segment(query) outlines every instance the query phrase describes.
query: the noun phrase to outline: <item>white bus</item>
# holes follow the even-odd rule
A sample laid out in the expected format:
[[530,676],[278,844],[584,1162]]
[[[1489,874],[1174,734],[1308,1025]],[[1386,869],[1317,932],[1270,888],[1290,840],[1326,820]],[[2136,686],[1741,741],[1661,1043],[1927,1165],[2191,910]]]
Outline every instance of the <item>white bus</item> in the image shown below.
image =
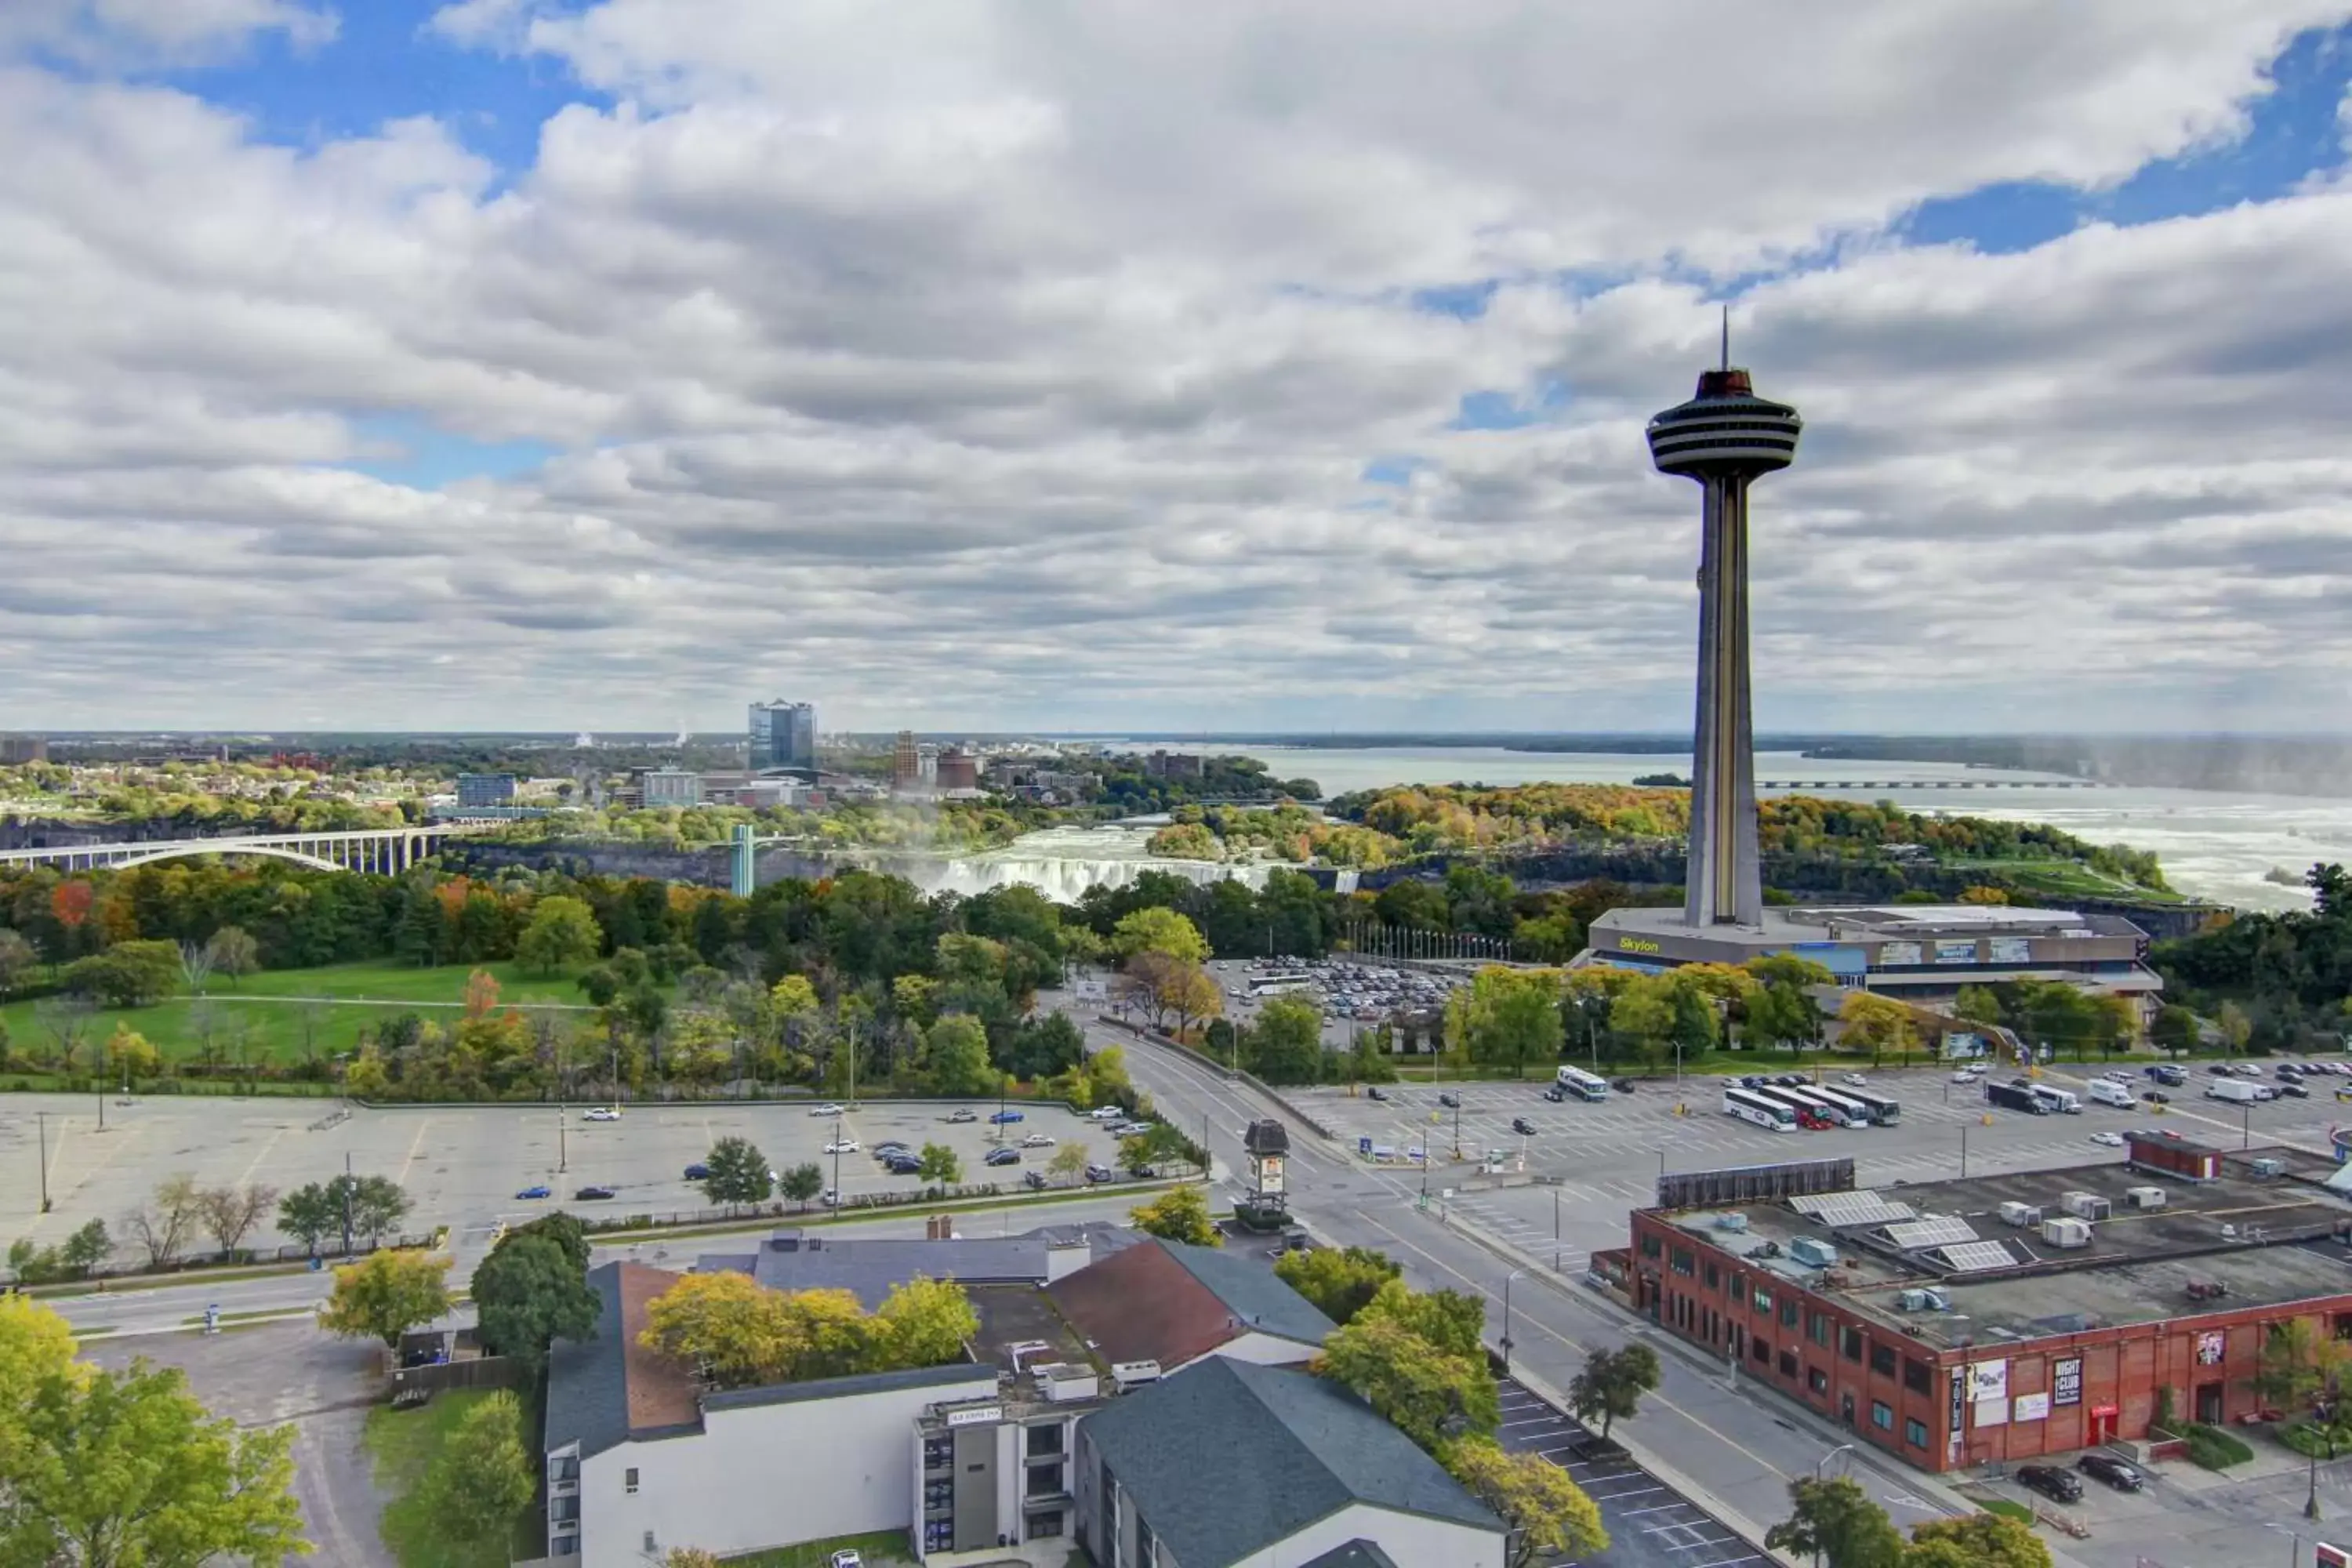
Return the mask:
[[1796,1095],[1806,1102],[1819,1114],[1837,1125],[1859,1128],[1873,1125],[1873,1118],[1866,1108],[1826,1085],[1807,1085],[1802,1089],[1782,1090]]
[[1248,982],[1250,994],[1255,996],[1286,994],[1307,990],[1317,986],[1313,976],[1301,973],[1276,973],[1250,975]]
[[1587,1071],[1570,1066],[1562,1066],[1557,1069],[1556,1079],[1559,1087],[1568,1093],[1587,1101],[1599,1101],[1608,1098],[1609,1089],[1606,1080]]
[[1723,1113],[1776,1131],[1792,1131],[1796,1125],[1795,1112],[1789,1104],[1760,1092],[1729,1085],[1724,1090]]
[[1868,1112],[1873,1123],[1881,1126],[1895,1125],[1899,1121],[1900,1103],[1893,1098],[1872,1090],[1848,1089],[1834,1090],[1839,1097],[1860,1105]]

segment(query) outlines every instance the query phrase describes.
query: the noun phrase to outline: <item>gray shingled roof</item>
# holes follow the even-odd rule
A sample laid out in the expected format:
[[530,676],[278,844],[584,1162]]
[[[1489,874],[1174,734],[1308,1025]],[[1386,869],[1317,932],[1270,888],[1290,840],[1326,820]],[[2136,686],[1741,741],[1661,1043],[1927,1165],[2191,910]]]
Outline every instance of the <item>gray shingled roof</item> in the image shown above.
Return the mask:
[[1274,1273],[1265,1260],[1250,1254],[1164,1241],[1160,1244],[1242,1323],[1276,1336],[1319,1345],[1338,1326]]
[[[1006,1237],[942,1239],[848,1237],[787,1231],[772,1237],[750,1261],[749,1271],[761,1285],[776,1289],[845,1289],[869,1311],[880,1306],[891,1289],[920,1276],[971,1284],[995,1282],[1043,1283],[1047,1276],[1047,1244],[1043,1240]],[[698,1272],[745,1271],[741,1254],[711,1254],[698,1259]]]
[[1082,1429],[1174,1559],[1188,1568],[1222,1568],[1262,1551],[1352,1503],[1428,1516],[1500,1533],[1505,1526],[1406,1437],[1347,1389],[1302,1371],[1263,1366],[1212,1356],[1160,1383],[1125,1396],[1088,1417]]
[[583,1341],[555,1340],[551,1349],[545,1411],[544,1445],[549,1451],[577,1442],[583,1458],[604,1451],[627,1439],[629,1424],[619,1281],[620,1266],[616,1261],[590,1268],[585,1279],[603,1301],[593,1334]]
[[1360,1539],[1333,1549],[1304,1564],[1302,1568],[1398,1568],[1394,1560],[1374,1542]]

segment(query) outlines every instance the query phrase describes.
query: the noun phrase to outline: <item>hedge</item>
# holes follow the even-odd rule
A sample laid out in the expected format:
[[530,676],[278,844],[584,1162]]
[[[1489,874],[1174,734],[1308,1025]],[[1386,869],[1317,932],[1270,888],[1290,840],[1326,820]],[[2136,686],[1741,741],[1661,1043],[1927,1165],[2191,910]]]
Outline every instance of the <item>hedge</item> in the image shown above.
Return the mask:
[[2211,1426],[2194,1425],[2187,1432],[2187,1453],[2190,1460],[2203,1468],[2219,1470],[2251,1460],[2253,1457],[2252,1448],[2233,1435]]

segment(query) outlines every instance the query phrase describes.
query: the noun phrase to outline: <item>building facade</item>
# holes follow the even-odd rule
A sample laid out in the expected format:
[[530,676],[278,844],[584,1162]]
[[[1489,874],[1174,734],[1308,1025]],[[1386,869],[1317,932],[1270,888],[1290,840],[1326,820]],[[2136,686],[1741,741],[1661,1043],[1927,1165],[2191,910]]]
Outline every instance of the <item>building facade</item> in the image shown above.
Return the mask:
[[22,765],[48,762],[48,746],[47,738],[28,735],[8,734],[0,736],[0,765]]
[[747,766],[754,772],[790,771],[807,774],[813,781],[817,770],[815,710],[812,703],[774,700],[750,704]]
[[517,793],[515,776],[509,773],[461,773],[457,780],[457,805],[462,808],[499,806],[513,804]]
[[975,790],[979,787],[980,760],[976,755],[960,748],[950,748],[939,753],[935,772],[935,784],[940,791]]
[[902,730],[897,733],[894,744],[892,769],[892,786],[896,791],[908,792],[918,788],[921,782],[919,752],[912,731]]

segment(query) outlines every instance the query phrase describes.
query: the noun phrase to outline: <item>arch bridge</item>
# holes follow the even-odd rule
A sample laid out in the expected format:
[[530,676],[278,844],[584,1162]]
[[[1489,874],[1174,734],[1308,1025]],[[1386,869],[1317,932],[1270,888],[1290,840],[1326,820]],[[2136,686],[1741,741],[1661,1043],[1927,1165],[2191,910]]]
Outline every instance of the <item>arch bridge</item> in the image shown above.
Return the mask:
[[467,824],[370,829],[210,837],[198,838],[71,845],[0,850],[0,867],[43,863],[68,870],[106,868],[123,869],[162,861],[211,855],[247,855],[274,858],[320,869],[394,874],[405,870],[436,851],[441,840],[477,829]]

